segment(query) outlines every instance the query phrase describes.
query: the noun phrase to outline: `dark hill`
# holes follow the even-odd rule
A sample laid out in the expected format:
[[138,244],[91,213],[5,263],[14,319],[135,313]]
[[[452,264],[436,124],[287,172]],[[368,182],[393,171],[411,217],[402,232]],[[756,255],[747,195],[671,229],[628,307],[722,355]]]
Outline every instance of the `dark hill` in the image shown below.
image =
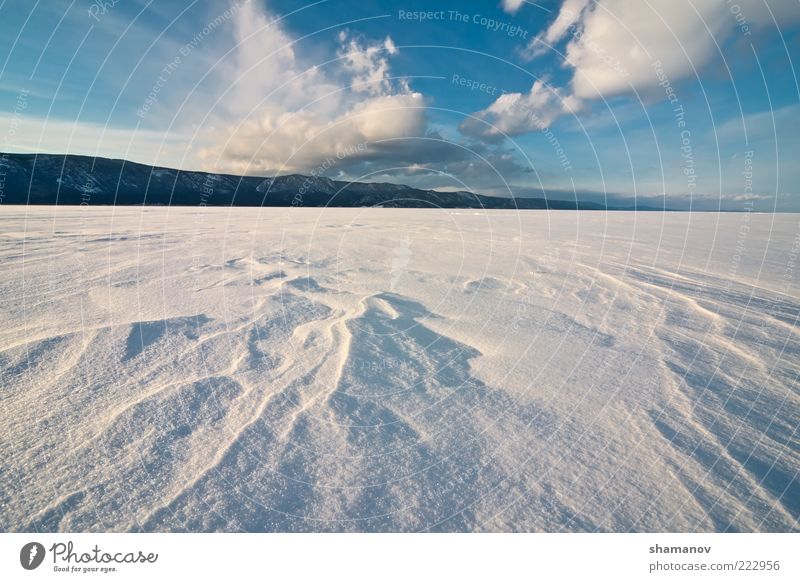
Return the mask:
[[607,209],[601,204],[534,198],[505,198],[480,195],[467,192],[442,192],[389,183],[368,183],[337,181],[322,177],[291,175],[269,178],[206,173],[149,166],[123,160],[59,154],[0,154],[0,204],[65,205],[101,205],[250,206],[357,207],[370,206],[421,208],[425,207],[511,209]]

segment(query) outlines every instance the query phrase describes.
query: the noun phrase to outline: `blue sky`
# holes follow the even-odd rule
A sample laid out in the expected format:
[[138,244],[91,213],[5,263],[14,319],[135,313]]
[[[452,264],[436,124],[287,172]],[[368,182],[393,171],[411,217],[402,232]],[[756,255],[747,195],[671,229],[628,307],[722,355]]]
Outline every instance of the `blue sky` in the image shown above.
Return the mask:
[[794,65],[800,62],[800,6],[796,0],[555,1],[431,2],[220,0],[186,3],[137,0],[49,1],[11,0],[0,4],[0,135],[4,152],[62,152],[122,158],[166,166],[261,175],[300,172],[345,179],[400,182],[426,188],[467,189],[490,194],[604,200],[675,208],[800,211],[800,91]]

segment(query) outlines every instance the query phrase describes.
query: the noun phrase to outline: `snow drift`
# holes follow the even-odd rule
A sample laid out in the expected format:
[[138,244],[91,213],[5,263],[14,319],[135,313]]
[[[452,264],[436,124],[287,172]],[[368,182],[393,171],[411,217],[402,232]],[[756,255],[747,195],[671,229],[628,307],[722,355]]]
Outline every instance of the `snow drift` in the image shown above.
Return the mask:
[[797,531],[800,509],[798,420],[800,416],[797,268],[800,229],[796,215],[610,213],[348,209],[254,209],[5,207],[0,214],[0,256],[2,260],[0,327],[0,530],[20,531]]

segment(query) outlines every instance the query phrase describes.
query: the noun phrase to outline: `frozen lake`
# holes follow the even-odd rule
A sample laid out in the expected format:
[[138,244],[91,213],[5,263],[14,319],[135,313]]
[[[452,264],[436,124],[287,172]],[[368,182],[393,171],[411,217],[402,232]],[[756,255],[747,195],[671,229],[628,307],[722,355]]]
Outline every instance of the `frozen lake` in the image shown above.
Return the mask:
[[0,531],[797,531],[800,514],[800,393],[797,386],[800,369],[800,215],[358,209],[88,208],[0,207]]

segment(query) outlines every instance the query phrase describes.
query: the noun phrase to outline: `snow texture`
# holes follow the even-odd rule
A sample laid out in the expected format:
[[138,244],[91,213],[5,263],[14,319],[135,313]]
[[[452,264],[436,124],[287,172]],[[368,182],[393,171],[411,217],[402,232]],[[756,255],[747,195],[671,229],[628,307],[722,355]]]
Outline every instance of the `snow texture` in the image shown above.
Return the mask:
[[0,531],[797,531],[800,508],[798,268],[800,221],[797,215],[363,209],[297,209],[5,207],[0,210]]

